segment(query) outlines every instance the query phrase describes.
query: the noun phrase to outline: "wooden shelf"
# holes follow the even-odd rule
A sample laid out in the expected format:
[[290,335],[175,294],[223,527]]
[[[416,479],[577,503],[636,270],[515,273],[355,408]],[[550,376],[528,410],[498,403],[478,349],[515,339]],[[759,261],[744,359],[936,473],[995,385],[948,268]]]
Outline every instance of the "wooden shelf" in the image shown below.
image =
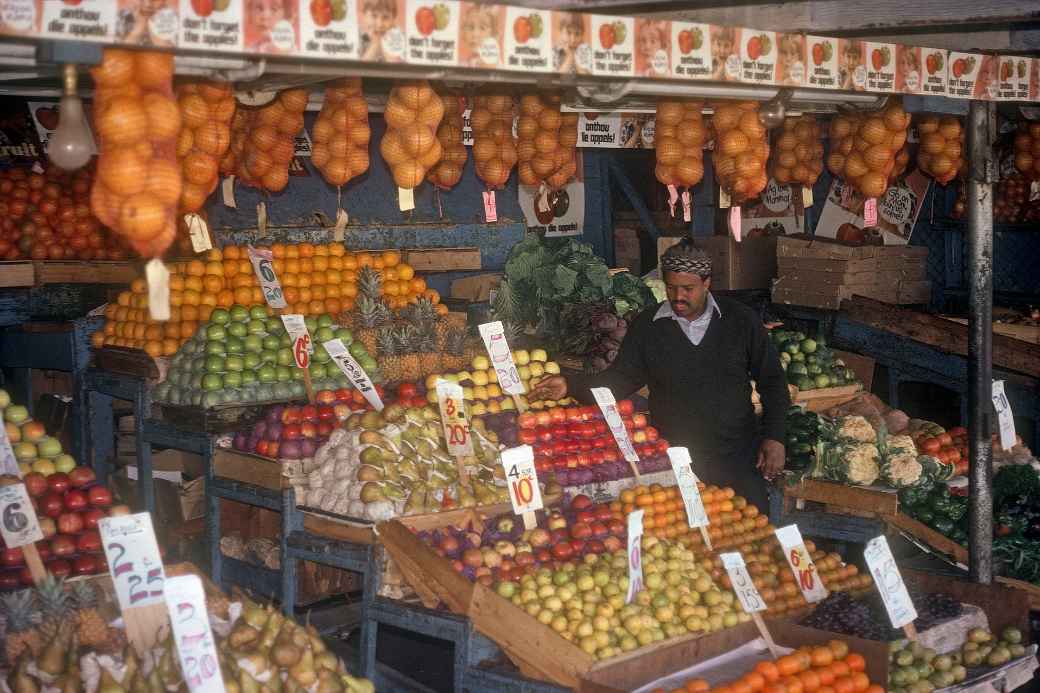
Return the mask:
[[29,287],[51,284],[128,284],[142,274],[137,262],[125,261],[9,261],[0,263],[0,288]]

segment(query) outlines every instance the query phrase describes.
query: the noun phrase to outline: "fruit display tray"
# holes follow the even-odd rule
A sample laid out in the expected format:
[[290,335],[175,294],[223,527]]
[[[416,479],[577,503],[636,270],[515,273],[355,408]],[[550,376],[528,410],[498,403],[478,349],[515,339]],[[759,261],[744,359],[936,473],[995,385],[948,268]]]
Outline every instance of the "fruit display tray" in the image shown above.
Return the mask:
[[891,489],[862,487],[804,478],[797,483],[784,486],[785,510],[789,512],[793,506],[800,510],[805,502],[823,503],[827,512],[839,514],[852,514],[870,517],[893,518],[898,511],[898,493]]
[[218,405],[210,408],[159,403],[163,419],[179,429],[199,431],[206,433],[232,433],[250,426],[261,419],[270,405],[279,404],[292,404],[298,401],[282,399],[251,403],[238,403]]
[[800,391],[795,387],[792,393],[792,404],[804,404],[809,411],[820,412],[845,403],[851,400],[863,389],[861,384],[855,383],[849,385]]

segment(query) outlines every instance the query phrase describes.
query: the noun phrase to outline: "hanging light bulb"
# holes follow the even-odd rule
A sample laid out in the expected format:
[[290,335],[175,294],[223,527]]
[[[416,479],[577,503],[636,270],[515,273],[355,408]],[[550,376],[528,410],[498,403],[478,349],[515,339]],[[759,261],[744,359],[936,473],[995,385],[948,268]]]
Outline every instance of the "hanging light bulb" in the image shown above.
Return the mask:
[[48,144],[48,155],[52,163],[64,170],[69,171],[78,169],[86,164],[94,153],[94,144],[92,136],[85,119],[82,102],[77,93],[77,74],[75,65],[67,64],[64,68],[64,91],[59,108],[59,124]]
[[782,124],[786,115],[786,107],[792,95],[792,91],[788,89],[782,89],[771,99],[762,104],[759,111],[759,119],[762,125],[768,129],[772,129]]

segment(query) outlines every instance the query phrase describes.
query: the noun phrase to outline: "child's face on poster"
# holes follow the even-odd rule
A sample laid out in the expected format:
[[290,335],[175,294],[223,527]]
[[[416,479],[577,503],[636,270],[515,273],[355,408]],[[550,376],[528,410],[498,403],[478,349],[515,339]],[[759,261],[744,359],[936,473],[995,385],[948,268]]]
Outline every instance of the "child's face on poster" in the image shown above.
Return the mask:
[[283,0],[247,0],[247,15],[253,25],[257,30],[266,34],[270,32],[279,21],[285,19]]
[[374,35],[381,36],[391,29],[395,20],[395,15],[382,5],[376,4],[365,5],[362,15],[367,30]]

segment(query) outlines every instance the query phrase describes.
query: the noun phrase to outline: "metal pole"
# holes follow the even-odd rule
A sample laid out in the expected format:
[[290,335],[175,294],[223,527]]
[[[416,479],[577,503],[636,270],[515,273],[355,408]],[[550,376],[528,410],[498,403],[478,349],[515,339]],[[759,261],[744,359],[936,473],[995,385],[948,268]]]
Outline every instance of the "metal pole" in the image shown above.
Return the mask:
[[992,146],[995,136],[995,104],[972,100],[970,104],[968,134],[970,172],[968,186],[968,261],[967,270],[969,286],[968,403],[968,420],[970,468],[969,478],[970,546],[970,574],[974,581],[989,584],[993,579],[992,542],[993,531],[991,413],[992,366],[993,220],[992,187],[996,174]]

